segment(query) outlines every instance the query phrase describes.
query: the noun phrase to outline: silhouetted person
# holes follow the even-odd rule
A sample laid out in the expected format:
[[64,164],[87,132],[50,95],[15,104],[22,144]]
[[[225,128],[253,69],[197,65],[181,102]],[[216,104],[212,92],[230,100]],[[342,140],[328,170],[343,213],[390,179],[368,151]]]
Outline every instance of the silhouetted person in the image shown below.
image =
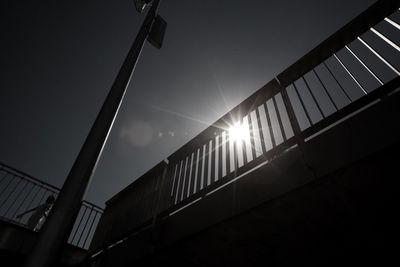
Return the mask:
[[20,218],[24,215],[31,212],[34,212],[29,219],[27,223],[29,229],[34,230],[32,231],[37,231],[40,229],[49,213],[51,208],[54,203],[55,199],[55,197],[51,195],[47,198],[45,203],[24,212],[15,217]]

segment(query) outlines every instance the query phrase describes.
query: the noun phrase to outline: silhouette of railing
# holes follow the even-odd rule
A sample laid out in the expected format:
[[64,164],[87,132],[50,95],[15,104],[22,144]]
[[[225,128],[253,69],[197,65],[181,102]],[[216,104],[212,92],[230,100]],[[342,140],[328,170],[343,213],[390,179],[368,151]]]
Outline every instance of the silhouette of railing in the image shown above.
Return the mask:
[[[51,196],[57,197],[59,192],[58,188],[35,178],[29,175],[4,164],[0,162],[0,219],[23,227],[28,229],[28,221],[33,212],[31,212],[22,217],[17,216],[31,209],[39,206],[45,203],[47,198]],[[98,222],[104,209],[83,200],[82,206],[72,232],[68,240],[70,244],[83,248],[88,248]]]
[[[286,151],[298,146],[307,162],[307,155],[304,147],[307,142],[328,129],[359,112],[363,109],[390,96],[400,87],[400,46],[399,1],[378,1],[368,9],[276,77],[170,156],[167,163],[163,162],[141,177],[119,194],[107,202],[106,210],[99,225],[111,225],[115,217],[128,227],[105,233],[96,233],[95,237],[104,245],[97,244],[90,253],[92,259],[123,242],[143,230],[155,225],[159,221],[176,213],[242,177],[259,167],[266,164]],[[118,206],[117,202],[130,196],[134,197],[135,209],[128,205]],[[242,131],[241,139],[236,137],[235,127]],[[130,214],[125,217],[121,214]]]
[[[298,146],[301,150],[305,143],[327,129],[374,103],[393,93],[399,86],[400,49],[395,40],[399,41],[400,26],[394,17],[400,15],[398,1],[378,1],[378,2],[291,66],[274,79],[174,153],[168,159],[168,164],[161,163],[108,202],[109,212],[105,215],[109,221],[111,217],[120,218],[119,214],[130,213],[128,229],[109,232],[108,243],[92,252],[94,255],[121,242],[141,229],[151,226],[157,220],[174,214],[241,177],[253,169],[267,163],[288,149]],[[115,213],[113,203],[121,199],[121,194],[129,195],[133,189],[136,193],[134,197],[135,208],[127,207]],[[242,139],[235,139],[233,130],[238,124],[242,126],[243,135]]]

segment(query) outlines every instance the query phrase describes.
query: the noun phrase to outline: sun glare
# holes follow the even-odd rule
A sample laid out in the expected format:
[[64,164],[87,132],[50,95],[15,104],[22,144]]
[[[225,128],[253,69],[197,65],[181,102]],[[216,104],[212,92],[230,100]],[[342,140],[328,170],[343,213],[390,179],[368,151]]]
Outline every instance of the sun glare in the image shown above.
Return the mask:
[[235,123],[232,127],[229,128],[229,134],[230,140],[237,141],[244,141],[248,138],[249,134],[249,132],[248,125],[246,124]]

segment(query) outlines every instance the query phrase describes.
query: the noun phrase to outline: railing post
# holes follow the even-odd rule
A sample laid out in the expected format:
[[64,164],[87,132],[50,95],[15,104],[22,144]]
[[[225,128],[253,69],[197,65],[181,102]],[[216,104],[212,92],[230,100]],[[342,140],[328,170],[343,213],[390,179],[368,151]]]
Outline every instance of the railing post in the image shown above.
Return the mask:
[[164,162],[166,164],[164,164],[162,172],[158,186],[158,190],[156,192],[156,198],[155,205],[152,217],[152,239],[154,252],[158,248],[160,244],[160,240],[159,219],[159,214],[162,208],[162,203],[163,199],[167,199],[164,197],[167,196],[169,200],[169,191],[168,189],[170,188],[169,183],[166,183],[166,181],[167,175],[174,171],[173,170],[169,170],[169,166],[170,166],[168,163]]
[[299,147],[300,152],[301,152],[303,157],[302,158],[304,162],[307,167],[313,174],[314,178],[317,178],[317,176],[314,168],[313,168],[306,151],[306,146],[305,141],[301,134],[301,129],[297,119],[292,105],[291,104],[286,88],[281,85],[281,83],[278,78],[275,78],[279,87],[282,96],[283,102],[287,111],[290,123],[293,130],[294,136]]

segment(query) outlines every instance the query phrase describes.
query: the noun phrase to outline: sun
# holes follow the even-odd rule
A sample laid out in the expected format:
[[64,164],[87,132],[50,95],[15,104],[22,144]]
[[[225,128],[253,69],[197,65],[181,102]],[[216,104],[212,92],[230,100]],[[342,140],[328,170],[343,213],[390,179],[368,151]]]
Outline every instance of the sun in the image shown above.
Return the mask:
[[235,141],[241,142],[242,141],[246,141],[249,136],[249,128],[247,124],[245,123],[241,124],[238,122],[229,128],[229,136],[230,140]]

